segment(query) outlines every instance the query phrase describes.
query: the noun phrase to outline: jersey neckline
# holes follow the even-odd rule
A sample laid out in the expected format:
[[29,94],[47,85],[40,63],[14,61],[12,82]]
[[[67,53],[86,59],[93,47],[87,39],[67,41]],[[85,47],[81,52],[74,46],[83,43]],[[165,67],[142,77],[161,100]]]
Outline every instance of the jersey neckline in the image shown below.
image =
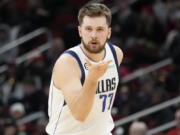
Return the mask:
[[106,57],[107,47],[106,49],[107,43],[105,43],[105,45],[104,52],[105,50],[104,56],[101,60],[97,61],[95,61],[86,55],[84,51],[80,45],[79,43],[79,46],[80,50],[84,53],[82,54],[91,61],[95,63],[97,63],[104,60]]

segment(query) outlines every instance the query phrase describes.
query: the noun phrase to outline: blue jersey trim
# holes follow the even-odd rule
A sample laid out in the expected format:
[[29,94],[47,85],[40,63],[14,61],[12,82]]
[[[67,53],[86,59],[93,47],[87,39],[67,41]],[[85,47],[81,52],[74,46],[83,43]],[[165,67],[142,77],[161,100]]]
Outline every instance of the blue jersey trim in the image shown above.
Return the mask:
[[68,50],[63,53],[67,53],[74,57],[78,63],[81,71],[81,83],[83,86],[83,84],[85,80],[85,74],[82,63],[81,63],[80,59],[77,54],[73,51],[72,50]]
[[64,99],[63,107],[67,104],[65,100]]
[[114,48],[112,43],[108,43],[113,55],[115,62],[118,74],[119,77],[120,73],[119,68],[120,70],[118,63],[117,55],[115,49],[116,48]]

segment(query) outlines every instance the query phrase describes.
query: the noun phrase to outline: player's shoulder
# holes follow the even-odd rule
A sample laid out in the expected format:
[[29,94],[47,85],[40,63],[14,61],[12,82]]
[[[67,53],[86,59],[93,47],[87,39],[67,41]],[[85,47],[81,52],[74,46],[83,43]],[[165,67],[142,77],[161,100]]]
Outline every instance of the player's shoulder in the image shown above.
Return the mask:
[[69,65],[67,66],[73,65],[77,62],[75,60],[70,54],[66,53],[64,53],[60,56],[59,57],[56,61],[55,63],[55,67],[58,66],[58,67],[61,66],[65,66]]
[[71,54],[72,53],[68,53],[71,52],[76,53],[76,51],[78,47],[79,46],[76,46],[67,50],[62,54],[61,54],[57,60],[56,59],[55,65],[57,65],[61,64],[59,65],[63,64],[67,65],[65,64],[72,65],[76,64],[76,60],[75,59]]
[[56,86],[56,87],[60,89],[64,84],[62,84],[62,82],[65,83],[65,79],[66,81],[73,77],[74,78],[79,78],[80,74],[80,70],[78,64],[74,58],[72,58],[74,57],[68,54],[69,53],[64,52],[64,53],[60,55],[58,59],[56,61],[53,68],[52,77],[54,82]]
[[78,76],[80,75],[80,71],[77,61],[72,57],[74,56],[72,56],[67,53],[63,53],[56,61],[53,68],[53,76],[55,81],[56,79],[54,78],[60,78],[59,75],[60,73],[61,75],[61,77],[68,76],[70,77],[71,75]]
[[123,53],[122,49],[118,46],[113,44],[114,49],[115,47],[116,53],[117,53],[121,55],[123,55]]

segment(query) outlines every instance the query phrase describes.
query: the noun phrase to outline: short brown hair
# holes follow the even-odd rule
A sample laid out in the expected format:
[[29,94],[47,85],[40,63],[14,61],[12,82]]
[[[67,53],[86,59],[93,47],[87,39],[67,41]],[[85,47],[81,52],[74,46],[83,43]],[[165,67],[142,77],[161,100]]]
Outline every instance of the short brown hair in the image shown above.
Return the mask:
[[78,19],[79,25],[81,25],[83,21],[83,19],[85,16],[94,17],[105,16],[106,18],[106,20],[109,27],[111,24],[111,19],[112,17],[110,9],[105,5],[104,4],[96,3],[90,3],[88,4],[87,4],[80,9],[78,15]]

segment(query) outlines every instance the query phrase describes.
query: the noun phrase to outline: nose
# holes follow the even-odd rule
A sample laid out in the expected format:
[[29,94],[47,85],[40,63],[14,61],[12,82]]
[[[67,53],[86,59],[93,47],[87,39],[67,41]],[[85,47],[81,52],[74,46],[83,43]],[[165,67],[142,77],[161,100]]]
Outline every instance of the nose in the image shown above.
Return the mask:
[[91,36],[92,38],[96,38],[97,37],[97,33],[94,29],[94,31],[92,31]]

